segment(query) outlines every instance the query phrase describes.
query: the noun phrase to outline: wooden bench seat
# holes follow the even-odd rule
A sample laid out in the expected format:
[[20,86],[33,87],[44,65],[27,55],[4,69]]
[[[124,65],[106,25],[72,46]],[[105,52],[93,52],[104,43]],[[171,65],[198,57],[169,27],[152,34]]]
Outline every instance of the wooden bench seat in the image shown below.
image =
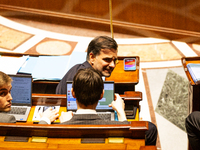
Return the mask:
[[[121,125],[63,125],[57,124],[49,125],[45,125],[26,123],[16,123],[18,124],[10,123],[0,123],[0,149],[10,149],[8,150],[16,149],[14,150],[21,149],[30,149],[28,150],[37,149],[57,149],[61,150],[68,149],[72,150],[83,149],[92,149],[96,150],[99,149],[115,150],[113,149],[120,150],[155,150],[150,147],[145,147],[145,133],[148,129],[148,122],[144,121],[134,121],[129,124]],[[4,141],[4,138],[9,136],[22,137],[28,137],[28,141],[24,142]],[[47,137],[47,141],[42,143],[33,142],[31,141],[32,137]],[[111,142],[111,139],[116,139],[116,138],[120,139],[124,142]],[[97,139],[104,139],[104,142],[99,143],[94,141]],[[89,139],[87,143],[80,142],[84,139]]]

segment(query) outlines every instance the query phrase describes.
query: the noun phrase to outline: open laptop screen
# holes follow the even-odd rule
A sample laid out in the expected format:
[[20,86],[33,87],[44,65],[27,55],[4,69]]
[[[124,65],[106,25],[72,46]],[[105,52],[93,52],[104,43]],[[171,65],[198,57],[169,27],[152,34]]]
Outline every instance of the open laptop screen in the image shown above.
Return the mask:
[[11,84],[12,84],[12,88],[11,93],[13,99],[12,101],[12,105],[24,105],[31,106],[31,102],[32,86],[32,76],[28,75],[9,75],[12,79],[13,80]]
[[[102,99],[101,100],[100,99],[96,108],[97,111],[112,111],[112,107],[107,106],[112,103],[111,102],[114,100],[114,82],[112,81],[104,81],[104,95]],[[72,81],[67,81],[67,97],[66,95],[67,99],[67,111],[76,111],[77,107],[76,103],[76,99],[72,96],[71,90],[72,86]]]

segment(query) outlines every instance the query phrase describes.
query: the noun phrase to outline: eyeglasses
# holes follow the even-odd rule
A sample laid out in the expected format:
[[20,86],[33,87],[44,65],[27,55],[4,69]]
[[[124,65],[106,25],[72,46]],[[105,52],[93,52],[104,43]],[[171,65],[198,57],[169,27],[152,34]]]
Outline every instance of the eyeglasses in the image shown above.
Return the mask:
[[114,64],[118,64],[119,62],[119,61],[116,57],[115,59],[111,58],[104,58],[103,60],[107,62],[108,63],[112,63],[110,62],[114,61]]

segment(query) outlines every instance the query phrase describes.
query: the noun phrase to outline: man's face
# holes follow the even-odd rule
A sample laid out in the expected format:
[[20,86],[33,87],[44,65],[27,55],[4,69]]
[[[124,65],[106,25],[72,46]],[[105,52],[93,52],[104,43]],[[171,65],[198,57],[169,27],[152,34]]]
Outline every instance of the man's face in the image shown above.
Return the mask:
[[6,112],[11,110],[11,100],[12,102],[11,89],[12,88],[11,84],[3,86],[0,88],[0,111],[2,111]]
[[92,52],[90,55],[90,63],[94,69],[95,69],[101,72],[102,76],[109,77],[114,69],[116,65],[117,55],[117,50],[111,49],[102,49],[99,55],[95,57]]

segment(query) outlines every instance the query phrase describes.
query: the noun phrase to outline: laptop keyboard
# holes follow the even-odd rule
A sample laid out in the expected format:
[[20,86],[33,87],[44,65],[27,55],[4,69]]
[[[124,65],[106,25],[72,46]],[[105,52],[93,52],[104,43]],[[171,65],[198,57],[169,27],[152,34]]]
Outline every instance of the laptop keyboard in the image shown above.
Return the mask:
[[10,112],[8,113],[10,114],[14,114],[25,115],[27,108],[17,107],[12,107]]
[[98,115],[101,119],[106,120],[111,120],[111,112],[97,112]]

